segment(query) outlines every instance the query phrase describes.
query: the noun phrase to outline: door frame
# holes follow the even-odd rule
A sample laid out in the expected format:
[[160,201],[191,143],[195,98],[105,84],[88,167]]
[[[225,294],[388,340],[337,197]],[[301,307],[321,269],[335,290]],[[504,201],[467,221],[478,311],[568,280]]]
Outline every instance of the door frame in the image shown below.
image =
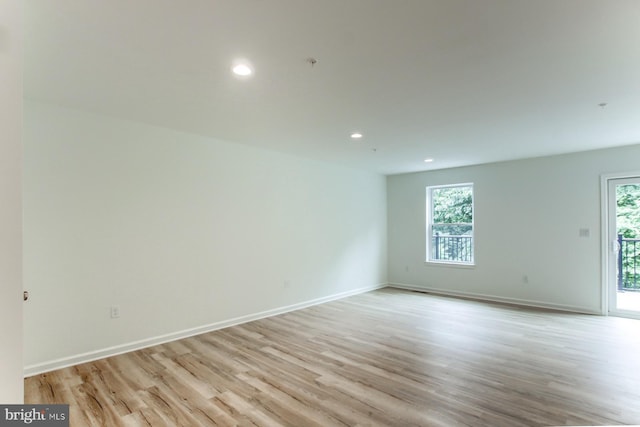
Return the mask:
[[[626,172],[602,174],[601,177],[601,314],[606,316],[610,315],[610,291],[610,280],[611,270],[617,267],[611,264],[609,257],[610,257],[611,246],[613,241],[609,231],[609,195],[609,184],[611,180],[628,179],[640,179],[640,170]],[[616,313],[617,316],[621,315]]]

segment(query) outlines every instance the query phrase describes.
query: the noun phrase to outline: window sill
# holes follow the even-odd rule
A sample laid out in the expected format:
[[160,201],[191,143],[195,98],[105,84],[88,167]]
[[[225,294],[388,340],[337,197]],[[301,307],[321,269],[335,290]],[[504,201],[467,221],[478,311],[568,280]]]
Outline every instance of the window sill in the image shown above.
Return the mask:
[[473,269],[476,267],[476,263],[462,263],[448,262],[430,261],[426,261],[424,262],[425,266],[446,267],[450,268]]

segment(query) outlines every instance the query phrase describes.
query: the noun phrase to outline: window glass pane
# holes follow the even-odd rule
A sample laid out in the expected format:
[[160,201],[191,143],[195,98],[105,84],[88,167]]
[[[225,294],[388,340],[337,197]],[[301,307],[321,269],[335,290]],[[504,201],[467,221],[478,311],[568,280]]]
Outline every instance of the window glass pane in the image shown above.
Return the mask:
[[428,220],[427,229],[429,233],[427,243],[428,261],[432,261],[470,264],[474,263],[473,200],[473,184],[427,188],[428,202]]
[[433,230],[431,246],[432,247],[431,254],[433,260],[443,260],[457,262],[473,262],[473,246],[472,225],[456,225],[452,226],[446,225],[434,225]]
[[438,188],[432,190],[433,216],[433,223],[472,223],[473,214],[472,209],[472,187],[468,186],[458,187]]

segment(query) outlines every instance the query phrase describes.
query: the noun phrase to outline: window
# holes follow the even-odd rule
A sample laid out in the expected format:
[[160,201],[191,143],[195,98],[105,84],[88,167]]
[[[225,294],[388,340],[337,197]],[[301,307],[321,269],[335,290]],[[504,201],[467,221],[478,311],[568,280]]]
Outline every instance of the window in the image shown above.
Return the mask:
[[432,262],[458,264],[474,264],[474,237],[473,214],[473,183],[427,187],[427,262]]

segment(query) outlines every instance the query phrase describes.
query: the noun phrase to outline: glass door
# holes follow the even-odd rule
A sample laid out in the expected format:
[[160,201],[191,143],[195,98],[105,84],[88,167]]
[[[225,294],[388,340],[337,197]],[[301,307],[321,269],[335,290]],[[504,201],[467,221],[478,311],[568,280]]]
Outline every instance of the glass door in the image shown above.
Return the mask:
[[612,179],[608,181],[608,249],[608,263],[609,313],[613,315],[640,318],[640,177],[620,179]]

